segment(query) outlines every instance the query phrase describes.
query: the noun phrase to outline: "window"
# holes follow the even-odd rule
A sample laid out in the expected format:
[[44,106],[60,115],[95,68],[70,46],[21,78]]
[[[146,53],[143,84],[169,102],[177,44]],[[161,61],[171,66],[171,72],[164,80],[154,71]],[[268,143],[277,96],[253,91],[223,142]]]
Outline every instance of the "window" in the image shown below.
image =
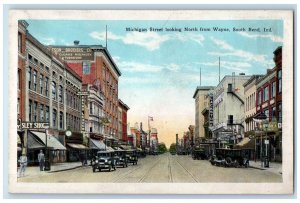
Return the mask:
[[269,86],[268,86],[264,88],[263,101],[265,101],[263,102],[268,101],[269,95]]
[[278,73],[278,93],[281,93],[282,91],[282,70],[279,70]]
[[49,122],[49,106],[46,106],[46,110],[45,119],[46,122]]
[[40,121],[43,122],[44,120],[44,105],[42,104],[40,104]]
[[93,114],[93,105],[92,104],[94,103],[90,102],[90,114]]
[[264,112],[264,113],[267,117],[269,120],[269,110],[267,108]]
[[43,83],[44,83],[43,79],[43,75],[41,73],[40,78],[40,85],[39,83],[40,87],[40,93],[43,94]]
[[272,107],[272,121],[276,119],[276,107],[274,107],[276,106]]
[[38,90],[37,89],[37,72],[35,69],[33,73],[33,77],[34,91]]
[[55,109],[53,109],[53,127],[56,127],[57,115],[57,110]]
[[29,67],[27,76],[28,84],[28,88],[31,89],[31,81],[32,73],[32,69],[33,68]]
[[18,89],[22,89],[20,87],[20,76],[21,78],[20,70],[18,70],[18,74],[17,83]]
[[262,91],[259,91],[258,94],[258,105],[262,104],[261,103],[261,97]]
[[53,100],[57,100],[56,89],[56,84],[53,80],[52,83],[52,98]]
[[42,63],[40,63],[40,69],[43,70],[44,68],[44,64]]
[[20,98],[18,98],[17,109],[18,116],[20,113]]
[[28,58],[31,62],[32,60],[32,55],[28,54]]
[[60,126],[59,124],[60,129],[63,129],[63,121],[64,123],[63,118],[63,112],[60,112]]
[[37,120],[37,104],[38,106],[37,102],[34,102],[33,111],[33,121],[36,122]]
[[22,36],[20,32],[18,34],[18,51],[22,53]]
[[271,92],[271,96],[273,99],[276,95],[276,82],[274,82],[276,81],[272,82]]
[[59,93],[58,91],[59,97],[59,102],[63,103],[63,88],[60,84],[59,89]]
[[35,57],[34,59],[34,63],[37,64],[38,64],[38,61]]
[[90,62],[88,61],[83,61],[83,74],[90,74]]
[[32,121],[32,102],[33,101],[29,100],[29,121]]
[[278,107],[278,122],[281,123],[282,121],[282,104],[279,104]]
[[48,96],[49,94],[49,78],[47,77],[45,77],[45,95]]

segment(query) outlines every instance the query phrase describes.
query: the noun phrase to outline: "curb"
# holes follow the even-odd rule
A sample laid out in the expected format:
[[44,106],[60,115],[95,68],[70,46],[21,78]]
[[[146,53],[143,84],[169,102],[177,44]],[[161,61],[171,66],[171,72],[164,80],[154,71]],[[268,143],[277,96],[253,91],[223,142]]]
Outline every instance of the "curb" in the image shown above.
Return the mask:
[[77,166],[70,168],[60,169],[52,171],[46,172],[49,173],[53,173],[66,171],[71,170],[82,167],[84,166]]

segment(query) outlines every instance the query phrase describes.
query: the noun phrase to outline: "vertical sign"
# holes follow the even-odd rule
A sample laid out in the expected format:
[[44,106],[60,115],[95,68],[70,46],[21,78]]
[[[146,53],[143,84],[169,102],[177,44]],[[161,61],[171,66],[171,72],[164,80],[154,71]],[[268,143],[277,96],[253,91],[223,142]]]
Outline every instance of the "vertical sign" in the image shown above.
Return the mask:
[[214,109],[213,104],[213,94],[209,94],[209,127],[213,127],[213,118],[214,120],[213,115],[213,107]]

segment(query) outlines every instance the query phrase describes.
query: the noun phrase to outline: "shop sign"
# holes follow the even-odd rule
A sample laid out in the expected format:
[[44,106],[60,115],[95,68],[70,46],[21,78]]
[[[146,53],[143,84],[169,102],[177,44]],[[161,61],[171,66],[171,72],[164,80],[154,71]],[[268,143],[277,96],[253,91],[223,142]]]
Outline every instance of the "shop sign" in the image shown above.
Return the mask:
[[52,51],[57,55],[64,60],[68,61],[73,60],[85,60],[92,61],[94,58],[94,53],[92,49],[91,48],[81,47],[52,47],[51,50]]
[[25,122],[27,121],[22,122],[21,120],[18,120],[17,127],[19,129],[48,129],[49,127],[49,122]]
[[209,102],[209,127],[213,127],[213,118],[214,120],[213,112],[214,108],[213,101],[213,95],[210,95]]

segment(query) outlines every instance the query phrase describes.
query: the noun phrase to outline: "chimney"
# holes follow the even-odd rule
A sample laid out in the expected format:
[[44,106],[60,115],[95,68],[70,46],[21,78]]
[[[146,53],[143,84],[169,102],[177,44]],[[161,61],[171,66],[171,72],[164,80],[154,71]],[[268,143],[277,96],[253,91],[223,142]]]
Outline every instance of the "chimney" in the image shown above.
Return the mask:
[[74,45],[78,46],[80,41],[76,40],[74,41]]

